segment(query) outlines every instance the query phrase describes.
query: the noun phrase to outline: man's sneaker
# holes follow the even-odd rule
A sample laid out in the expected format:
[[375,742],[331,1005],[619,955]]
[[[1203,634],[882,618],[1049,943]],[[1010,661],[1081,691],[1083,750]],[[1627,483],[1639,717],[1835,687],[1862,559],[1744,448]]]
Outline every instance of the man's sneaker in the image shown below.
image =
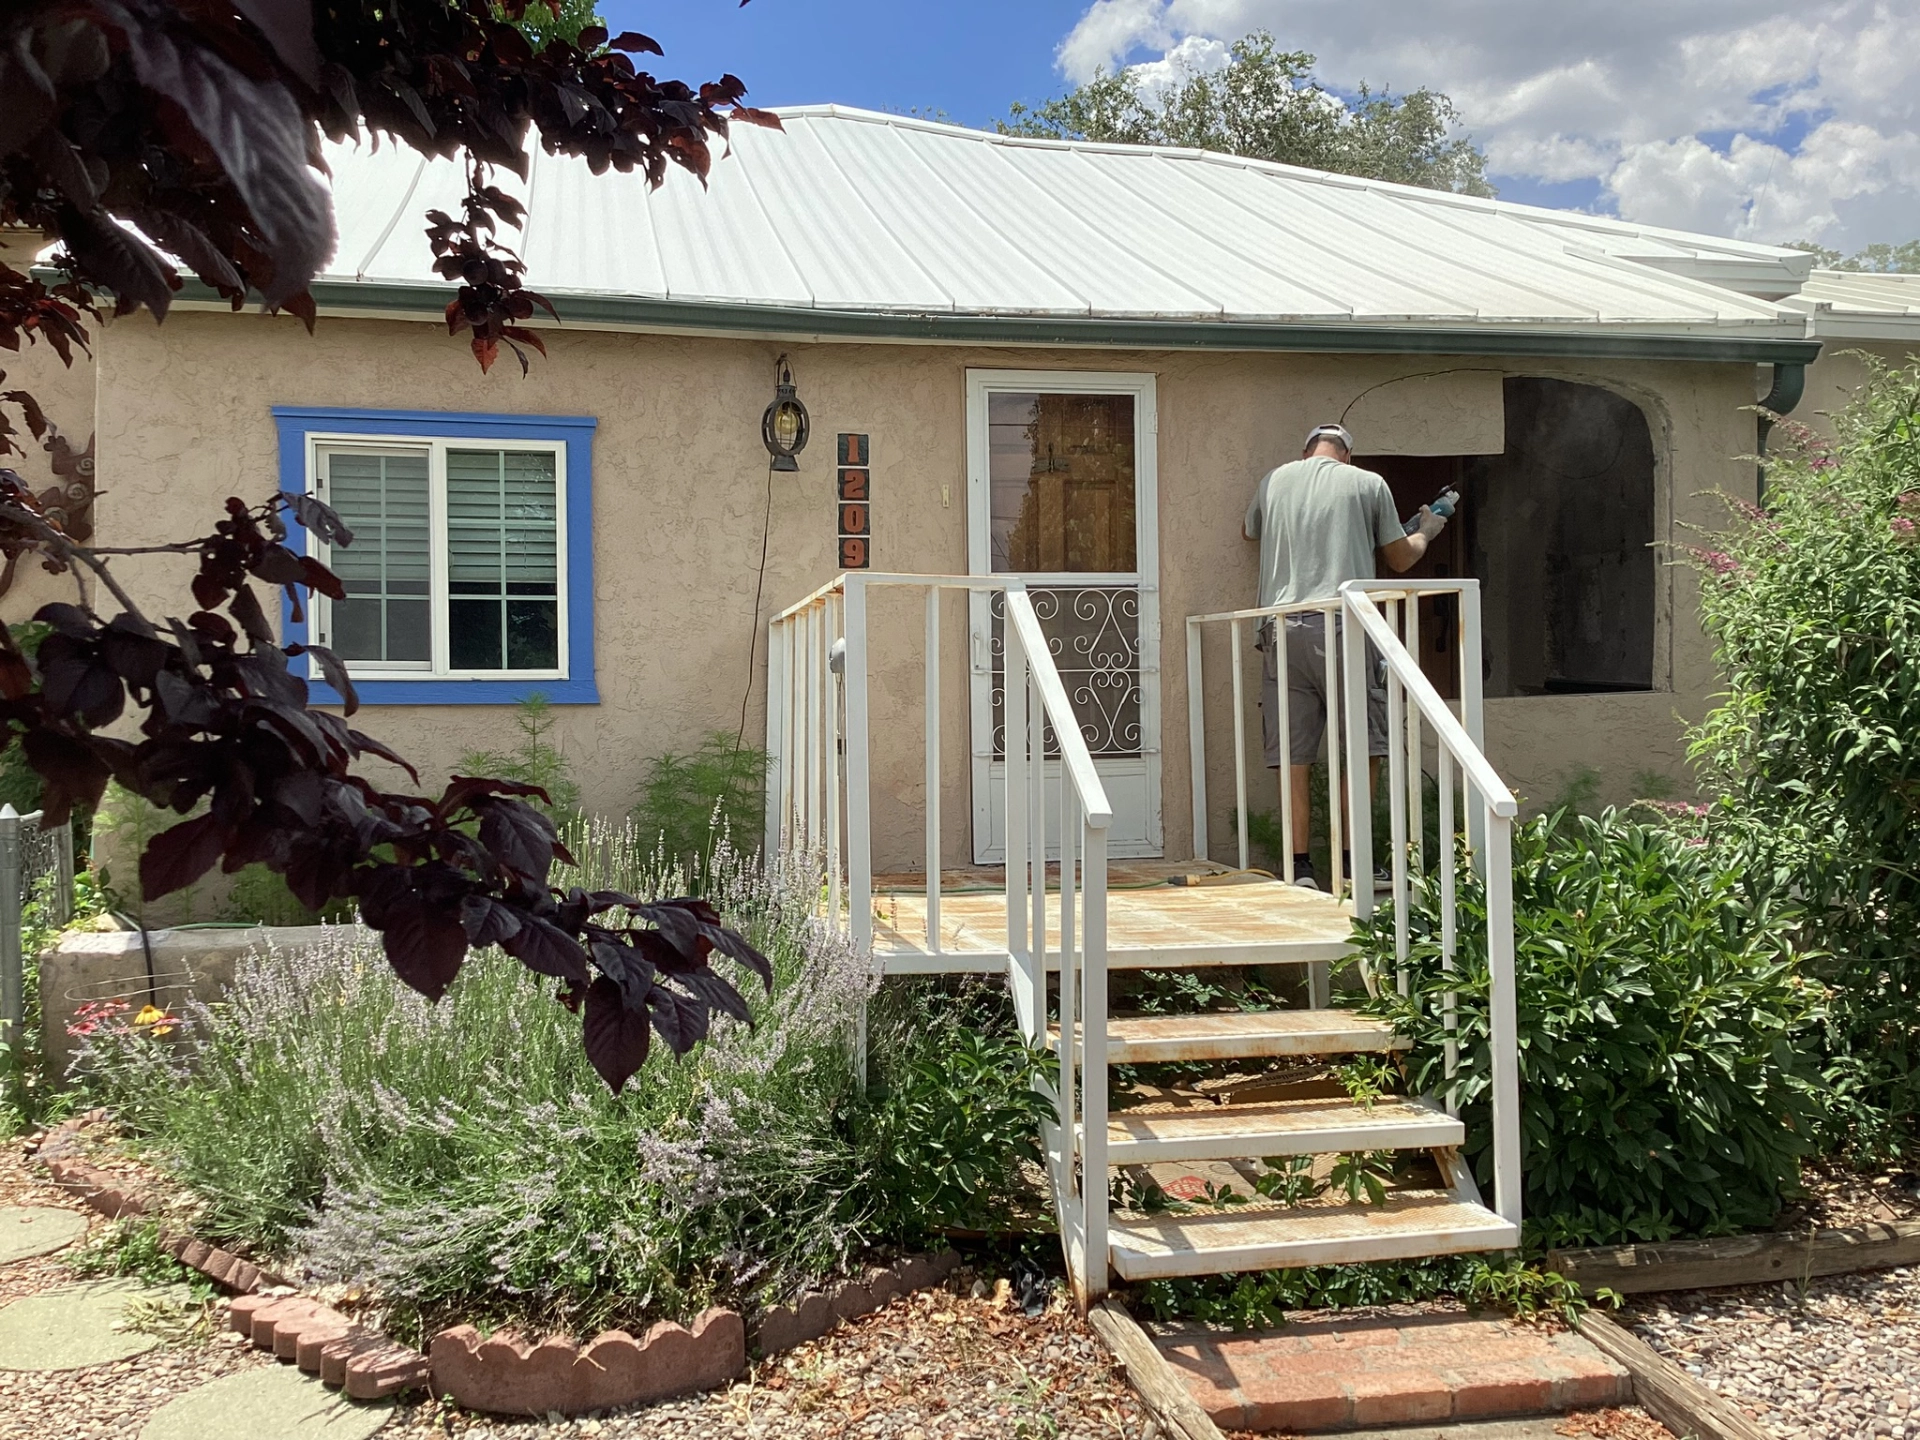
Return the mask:
[[1310,890],[1321,891],[1323,887],[1318,880],[1311,866],[1302,866],[1296,865],[1294,871],[1294,878],[1292,882],[1297,887]]

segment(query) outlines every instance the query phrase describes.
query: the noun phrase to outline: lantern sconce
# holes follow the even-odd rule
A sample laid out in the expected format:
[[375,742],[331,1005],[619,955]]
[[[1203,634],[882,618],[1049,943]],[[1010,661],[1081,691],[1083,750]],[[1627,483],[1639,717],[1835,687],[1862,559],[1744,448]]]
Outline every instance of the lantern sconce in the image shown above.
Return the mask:
[[807,444],[810,431],[809,413],[798,397],[787,358],[783,353],[776,363],[776,390],[774,399],[764,412],[762,424],[763,441],[771,457],[771,470],[781,472],[795,472],[798,468],[795,457]]

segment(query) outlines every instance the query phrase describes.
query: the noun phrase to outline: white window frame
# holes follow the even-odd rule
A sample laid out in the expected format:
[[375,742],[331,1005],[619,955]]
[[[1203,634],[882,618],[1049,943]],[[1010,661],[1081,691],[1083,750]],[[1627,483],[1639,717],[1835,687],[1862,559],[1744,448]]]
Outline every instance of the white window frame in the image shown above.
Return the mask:
[[[320,462],[323,451],[357,450],[390,454],[397,450],[427,453],[429,484],[429,619],[432,657],[431,662],[347,661],[348,673],[354,680],[472,681],[476,680],[561,681],[570,679],[569,561],[567,443],[563,440],[404,435],[311,431],[306,436],[306,493],[329,502]],[[447,452],[452,449],[539,452],[554,456],[556,483],[556,519],[558,666],[545,669],[459,670],[450,665],[447,497]],[[316,593],[312,598],[314,643],[330,647],[333,630],[330,599]],[[314,558],[329,566],[331,547],[310,535]],[[317,664],[309,663],[309,679],[324,679]]]

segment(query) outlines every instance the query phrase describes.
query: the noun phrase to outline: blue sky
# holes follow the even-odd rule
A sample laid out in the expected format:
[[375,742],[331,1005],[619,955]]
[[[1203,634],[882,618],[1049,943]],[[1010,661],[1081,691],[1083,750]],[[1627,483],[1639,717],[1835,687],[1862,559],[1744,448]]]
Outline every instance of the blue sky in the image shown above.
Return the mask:
[[771,105],[833,102],[894,111],[940,110],[958,123],[981,126],[1006,113],[1010,101],[1044,99],[1068,87],[1055,68],[1055,51],[1085,11],[1085,0],[968,0],[958,4],[905,0],[753,0],[743,8],[733,0],[681,0],[672,6],[612,0],[601,8],[613,29],[634,28],[660,41],[667,58],[654,62],[659,73],[695,82],[730,70],[748,83],[752,103]]
[[942,112],[956,123],[986,126],[1014,101],[1044,101],[1102,66],[1215,64],[1229,42],[1258,27],[1319,56],[1322,83],[1348,94],[1362,81],[1403,91],[1424,84],[1452,95],[1504,198],[1622,215],[1646,222],[1772,242],[1812,238],[1843,249],[1920,237],[1920,55],[1920,0],[1645,0],[1610,0],[1600,7],[1524,0],[754,0],[742,9],[734,0],[602,0],[610,24],[652,34],[668,52],[658,72],[695,82],[731,69],[749,84],[753,103],[772,106],[830,101],[897,112]]

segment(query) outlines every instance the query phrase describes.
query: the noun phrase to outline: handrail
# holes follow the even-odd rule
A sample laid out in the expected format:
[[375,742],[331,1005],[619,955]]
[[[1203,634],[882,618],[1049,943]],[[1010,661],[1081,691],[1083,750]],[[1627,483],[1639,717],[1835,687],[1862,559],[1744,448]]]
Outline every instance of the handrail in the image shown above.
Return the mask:
[[[1056,667],[1052,664],[1046,640],[1029,596],[1023,590],[1008,586],[1005,613],[1018,631],[1032,670],[1033,682],[1040,694],[1060,748],[1062,763],[1070,774],[1084,805],[1083,816],[1089,826],[1105,830],[1113,818],[1112,809]],[[1046,657],[1045,665],[1035,663],[1036,657]]]
[[1347,611],[1355,616],[1378,652],[1419,707],[1426,722],[1434,727],[1437,737],[1444,741],[1489,805],[1502,817],[1518,815],[1517,801],[1411,655],[1393,633],[1373,602],[1378,590],[1370,584],[1355,581],[1344,584],[1340,592]]

